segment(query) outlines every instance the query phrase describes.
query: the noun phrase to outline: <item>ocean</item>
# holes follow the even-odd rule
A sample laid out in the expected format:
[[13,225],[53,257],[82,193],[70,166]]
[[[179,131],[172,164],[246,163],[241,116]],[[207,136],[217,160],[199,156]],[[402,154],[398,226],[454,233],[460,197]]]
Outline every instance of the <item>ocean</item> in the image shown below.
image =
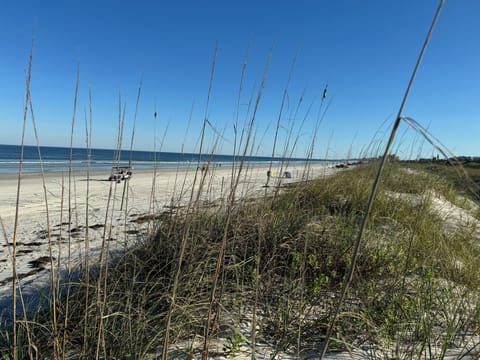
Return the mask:
[[[114,166],[124,166],[129,164],[130,160],[134,169],[165,168],[195,168],[203,163],[208,162],[223,166],[231,165],[235,158],[230,155],[219,155],[205,154],[201,155],[192,153],[158,152],[121,150],[120,152],[110,149],[97,149],[73,148],[41,146],[40,151],[41,161],[37,146],[24,146],[22,172],[41,172],[43,167],[44,172],[62,172],[67,171],[71,168],[75,171],[85,171],[89,165],[91,171],[100,170],[109,170]],[[16,145],[0,145],[0,174],[13,174],[18,173],[20,163],[21,147]],[[248,156],[246,160],[250,165],[258,165],[267,164],[271,161],[271,157]],[[291,159],[273,158],[275,165],[285,160],[292,164],[306,163],[307,159],[295,158]],[[335,161],[316,159],[314,163],[330,163]]]

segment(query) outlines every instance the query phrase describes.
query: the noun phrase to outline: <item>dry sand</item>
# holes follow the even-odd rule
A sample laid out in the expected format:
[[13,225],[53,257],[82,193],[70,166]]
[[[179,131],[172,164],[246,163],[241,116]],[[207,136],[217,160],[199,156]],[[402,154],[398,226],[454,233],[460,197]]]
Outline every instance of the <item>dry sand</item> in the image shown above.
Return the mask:
[[[16,270],[25,296],[35,297],[35,292],[39,286],[47,287],[50,276],[50,258],[52,257],[55,268],[64,273],[82,263],[87,252],[93,264],[97,261],[104,238],[110,251],[119,251],[146,232],[152,223],[144,220],[153,214],[188,204],[192,193],[196,196],[202,172],[194,169],[158,169],[135,171],[131,179],[118,183],[108,181],[109,172],[93,172],[88,179],[86,172],[75,174],[69,182],[68,173],[46,173],[45,178],[49,219],[47,219],[46,202],[41,174],[24,174],[21,180],[16,243]],[[12,293],[12,250],[16,205],[17,175],[0,175],[0,214],[4,230],[0,250],[0,307],[8,305],[8,299]],[[219,204],[230,192],[232,167],[214,167],[209,169],[199,200],[203,204]],[[251,167],[243,170],[236,194],[237,198],[266,194],[267,167]],[[274,168],[268,192],[276,186],[305,180],[305,167],[288,167],[293,178],[277,177],[277,173],[283,174],[284,169]],[[309,179],[332,173],[336,169],[323,165],[312,165],[309,175]],[[197,176],[195,191],[191,191]],[[88,194],[88,218],[87,213],[87,190]],[[47,233],[50,227],[50,241]]]

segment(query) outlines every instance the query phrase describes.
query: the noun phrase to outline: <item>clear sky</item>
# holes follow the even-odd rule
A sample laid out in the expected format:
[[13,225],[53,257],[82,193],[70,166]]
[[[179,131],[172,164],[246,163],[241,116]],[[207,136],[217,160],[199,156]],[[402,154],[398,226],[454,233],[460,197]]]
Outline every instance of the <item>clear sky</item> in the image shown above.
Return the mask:
[[[155,132],[156,145],[165,151],[198,151],[198,141],[204,117],[214,50],[218,43],[213,85],[208,109],[207,150],[218,139],[217,153],[231,153],[234,139],[233,132],[242,66],[248,48],[249,55],[240,103],[239,127],[249,118],[248,103],[258,93],[269,51],[272,57],[254,128],[254,154],[270,155],[283,95],[294,59],[295,63],[282,116],[276,154],[281,154],[286,137],[291,133],[291,142],[299,138],[294,156],[304,156],[314,132],[324,87],[328,82],[328,94],[321,111],[327,110],[319,127],[314,156],[320,158],[356,157],[371,144],[377,146],[387,138],[424,39],[438,5],[438,0],[414,0],[222,1],[88,1],[48,1],[4,0],[0,12],[0,144],[20,144],[25,96],[25,77],[33,36],[34,50],[31,89],[33,107],[42,145],[69,146],[77,65],[81,68],[74,145],[83,147],[85,143],[85,119],[89,104],[89,89],[92,95],[94,147],[115,148],[120,97],[125,107],[125,149],[129,146],[138,86],[142,83],[134,146],[137,150],[153,150]],[[447,0],[403,114],[417,120],[456,155],[480,155],[480,0]],[[414,132],[402,126],[394,149],[402,157],[434,154]],[[35,144],[30,124],[26,136],[26,144]],[[224,134],[220,139],[212,128]]]

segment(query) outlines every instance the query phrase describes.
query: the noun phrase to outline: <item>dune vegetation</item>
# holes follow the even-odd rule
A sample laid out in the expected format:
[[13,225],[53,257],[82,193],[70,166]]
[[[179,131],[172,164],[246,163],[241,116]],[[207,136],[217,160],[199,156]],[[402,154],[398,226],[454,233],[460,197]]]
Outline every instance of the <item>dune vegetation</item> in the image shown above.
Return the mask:
[[[57,296],[55,305],[49,298],[31,322],[17,322],[17,358],[158,358],[198,358],[208,350],[209,358],[240,357],[305,358],[319,353],[347,272],[351,265],[352,251],[378,163],[372,162],[320,179],[300,183],[278,193],[272,193],[260,199],[245,199],[212,207],[192,206],[176,211],[165,211],[154,219],[152,234],[140,237],[112,266],[105,266],[90,274],[84,273],[73,285],[68,297]],[[351,283],[335,324],[329,351],[362,352],[374,358],[439,358],[453,353],[457,356],[479,353],[480,267],[478,198],[461,195],[464,188],[440,175],[431,174],[425,166],[389,162],[386,167],[369,219]],[[469,213],[475,221],[454,217],[456,228],[444,226],[454,215],[445,216],[433,204],[436,198],[448,205],[453,198],[459,205],[455,207]],[[11,339],[3,332],[1,347],[2,358],[12,357]],[[436,165],[449,171],[450,165]]]

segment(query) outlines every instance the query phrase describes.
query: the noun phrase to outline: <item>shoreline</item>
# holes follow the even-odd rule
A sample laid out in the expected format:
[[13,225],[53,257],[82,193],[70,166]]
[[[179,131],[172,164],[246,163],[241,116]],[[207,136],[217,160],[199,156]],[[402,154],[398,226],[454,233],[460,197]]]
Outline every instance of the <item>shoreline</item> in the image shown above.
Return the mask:
[[[305,168],[307,165],[311,167],[330,167],[339,164],[345,164],[350,161],[344,160],[306,160],[304,161],[293,160],[284,162],[272,161],[272,168],[294,169]],[[163,171],[168,172],[176,171],[181,172],[188,172],[200,170],[201,165],[195,164],[190,166],[168,165],[157,166],[145,167],[144,166],[136,167],[135,163],[131,166],[135,174],[151,173],[155,170],[159,172]],[[54,170],[34,171],[22,171],[21,176],[23,178],[39,177],[43,174],[46,178],[51,177],[55,177],[63,175],[67,177],[70,172],[70,169],[64,170]],[[251,162],[245,161],[242,168],[260,168],[267,169],[270,165],[270,161],[260,162]],[[209,164],[209,169],[227,169],[231,170],[233,163],[217,162],[204,162]],[[100,174],[109,176],[113,166],[105,169],[100,169],[92,167],[88,171],[92,174]],[[14,172],[10,172],[0,173],[0,180],[11,179],[18,179],[18,171]],[[75,176],[80,175],[87,175],[87,167],[81,169],[75,168],[71,170],[71,174]],[[234,169],[238,169],[240,162],[237,162]],[[121,164],[118,166],[127,166],[127,164]]]

